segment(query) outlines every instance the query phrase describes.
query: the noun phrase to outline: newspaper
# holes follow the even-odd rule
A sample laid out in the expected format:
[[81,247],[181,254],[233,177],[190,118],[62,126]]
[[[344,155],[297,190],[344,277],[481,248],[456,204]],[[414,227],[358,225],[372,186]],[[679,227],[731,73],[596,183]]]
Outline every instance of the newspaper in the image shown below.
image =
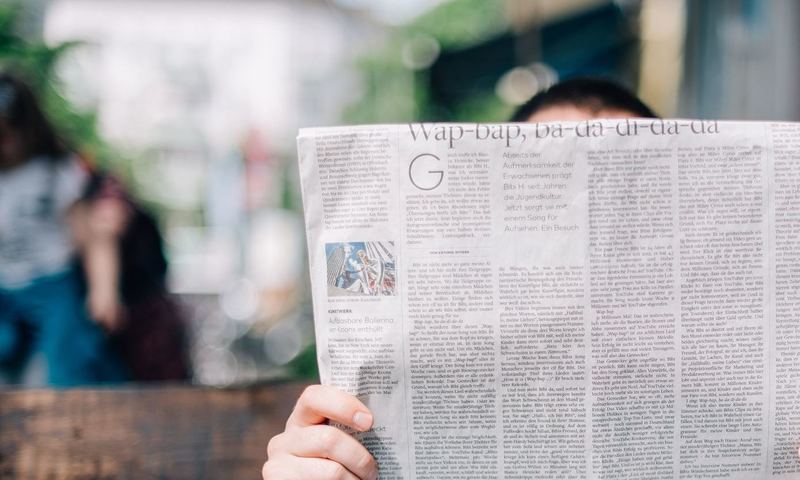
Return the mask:
[[376,457],[383,479],[800,479],[800,243],[800,124],[685,120],[625,119],[533,124],[419,124],[303,129],[297,141],[307,231],[321,381],[359,396],[375,413],[375,427],[365,434],[354,433]]

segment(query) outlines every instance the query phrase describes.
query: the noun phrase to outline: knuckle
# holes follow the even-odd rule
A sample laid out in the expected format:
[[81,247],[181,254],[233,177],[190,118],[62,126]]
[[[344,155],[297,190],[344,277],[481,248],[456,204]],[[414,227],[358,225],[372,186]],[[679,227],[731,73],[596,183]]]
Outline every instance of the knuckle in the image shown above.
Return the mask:
[[327,480],[342,480],[346,479],[347,471],[341,464],[333,462],[329,462],[326,467],[326,471],[324,474],[324,478]]
[[267,459],[271,458],[277,454],[280,449],[280,435],[276,435],[269,440],[267,447]]
[[360,470],[358,471],[363,471],[370,470],[376,467],[374,459],[372,455],[367,452],[364,452],[361,457],[356,464],[356,467]]
[[320,385],[310,385],[305,388],[301,394],[298,401],[299,402],[307,403],[310,399],[315,397],[320,394]]
[[262,468],[262,476],[263,480],[269,480],[277,478],[277,475],[275,471],[275,466],[274,462],[266,461]]
[[319,447],[323,453],[329,453],[333,451],[337,444],[339,440],[338,430],[333,427],[326,427],[319,429],[318,437]]

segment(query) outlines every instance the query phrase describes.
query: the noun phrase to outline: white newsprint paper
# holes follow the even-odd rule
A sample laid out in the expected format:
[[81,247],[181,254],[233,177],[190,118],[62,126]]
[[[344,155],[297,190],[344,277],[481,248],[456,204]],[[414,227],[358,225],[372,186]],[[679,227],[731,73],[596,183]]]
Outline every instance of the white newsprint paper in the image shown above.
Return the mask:
[[800,230],[800,124],[640,119],[530,124],[422,124],[304,129],[299,133],[299,159],[308,241],[321,381],[357,395],[375,412],[375,428],[357,436],[378,459],[382,479],[800,479]]

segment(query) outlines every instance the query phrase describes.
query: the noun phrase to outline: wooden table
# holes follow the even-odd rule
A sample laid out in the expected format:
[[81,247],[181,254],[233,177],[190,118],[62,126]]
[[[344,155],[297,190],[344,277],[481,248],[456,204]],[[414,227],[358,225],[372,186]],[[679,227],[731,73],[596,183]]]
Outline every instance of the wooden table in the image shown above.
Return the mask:
[[78,479],[82,480],[111,479],[260,479],[260,470],[266,456],[266,446],[269,438],[283,430],[286,419],[305,384],[285,383],[234,389],[215,389],[184,386],[136,387],[118,389],[30,390],[0,390],[0,479]]

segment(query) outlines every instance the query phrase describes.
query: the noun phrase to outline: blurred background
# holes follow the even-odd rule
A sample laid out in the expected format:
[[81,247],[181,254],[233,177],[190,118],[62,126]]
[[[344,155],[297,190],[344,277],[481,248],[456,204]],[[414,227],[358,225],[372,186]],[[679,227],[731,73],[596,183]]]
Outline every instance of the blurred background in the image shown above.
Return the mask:
[[579,75],[608,75],[629,86],[662,116],[738,119],[800,120],[799,71],[800,3],[789,0],[614,0],[32,0],[9,2],[0,2],[0,64],[21,70],[37,92],[50,119],[82,156],[119,178],[141,206],[157,216],[169,265],[168,287],[185,312],[193,383],[224,386],[282,378],[315,378],[316,366],[305,239],[295,154],[295,137],[299,127],[378,122],[439,121],[501,121],[538,91],[561,79]]

